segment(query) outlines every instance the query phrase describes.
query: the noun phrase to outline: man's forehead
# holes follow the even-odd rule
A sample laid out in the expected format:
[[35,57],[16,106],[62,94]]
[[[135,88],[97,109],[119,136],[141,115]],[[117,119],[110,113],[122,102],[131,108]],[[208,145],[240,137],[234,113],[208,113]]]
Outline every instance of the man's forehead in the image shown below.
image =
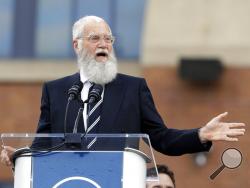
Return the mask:
[[100,22],[98,22],[92,21],[94,22],[90,22],[87,24],[86,25],[84,29],[84,33],[85,35],[98,34],[110,34],[110,31],[108,26],[104,21]]

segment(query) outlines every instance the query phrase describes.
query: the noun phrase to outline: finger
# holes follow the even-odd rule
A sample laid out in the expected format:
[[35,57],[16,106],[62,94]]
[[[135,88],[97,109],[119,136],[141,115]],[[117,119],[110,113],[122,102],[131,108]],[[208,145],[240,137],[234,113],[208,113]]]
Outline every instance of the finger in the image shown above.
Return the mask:
[[4,158],[5,157],[1,156],[1,163],[4,163]]
[[234,132],[244,132],[247,131],[243,128],[229,128],[228,126],[227,131]]
[[245,133],[245,129],[229,129],[221,133],[222,134],[226,135],[235,134],[235,133],[238,134],[244,134]]
[[7,161],[6,161],[5,165],[7,166],[11,166],[11,162]]
[[5,149],[1,151],[1,161],[4,161],[9,160],[9,156],[7,151]]
[[220,114],[213,119],[215,119],[219,121],[220,120],[228,115],[228,112],[223,112],[225,113]]
[[226,136],[225,141],[234,142],[238,141],[238,138],[227,137]]
[[244,134],[245,130],[246,129],[242,129],[236,128],[238,129],[230,129],[230,131],[232,131],[235,132],[233,131],[238,132],[243,132]]
[[8,158],[6,161],[6,165],[9,166],[13,165],[12,164],[10,160]]
[[243,127],[246,125],[243,123],[228,123],[230,128]]
[[7,154],[6,150],[2,150],[1,153],[1,158],[2,158]]
[[243,136],[244,134],[244,132],[240,132],[236,131],[238,132],[232,132],[227,134],[227,136]]
[[8,156],[8,151],[5,149],[4,148],[1,152],[1,156]]
[[6,164],[7,159],[6,156],[2,156],[1,159],[1,163]]
[[11,166],[12,164],[12,163],[9,158],[8,156],[3,156],[1,160],[1,162],[7,166]]
[[12,165],[11,161],[7,158],[2,158],[1,161],[4,165],[8,166]]
[[[235,128],[241,128],[246,126],[245,123],[233,123],[222,122],[218,123],[218,125],[230,128],[234,129]],[[244,127],[243,129],[245,129]]]
[[4,146],[4,149],[10,152],[14,152],[16,149],[12,147],[8,146]]

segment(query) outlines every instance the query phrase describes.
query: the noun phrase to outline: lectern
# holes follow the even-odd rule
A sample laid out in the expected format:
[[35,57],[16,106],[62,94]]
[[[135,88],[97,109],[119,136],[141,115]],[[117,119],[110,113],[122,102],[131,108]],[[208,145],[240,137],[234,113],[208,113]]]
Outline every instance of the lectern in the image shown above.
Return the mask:
[[[148,135],[144,134],[84,134],[70,135],[70,139],[65,139],[69,135],[61,134],[15,134],[5,133],[1,135],[2,144],[6,146],[10,146],[16,149],[13,157],[14,171],[14,188],[70,188],[74,187],[81,188],[146,188],[146,181],[158,181],[158,173],[156,167],[151,145]],[[147,177],[147,168],[155,167],[155,173],[152,177]]]

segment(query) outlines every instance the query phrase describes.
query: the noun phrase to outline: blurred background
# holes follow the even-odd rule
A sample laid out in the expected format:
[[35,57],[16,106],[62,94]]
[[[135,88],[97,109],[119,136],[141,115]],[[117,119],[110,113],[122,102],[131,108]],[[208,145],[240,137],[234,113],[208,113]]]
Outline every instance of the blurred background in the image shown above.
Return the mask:
[[[155,103],[167,126],[181,129],[201,127],[216,115],[225,111],[230,112],[225,121],[245,122],[248,126],[250,119],[249,115],[250,103],[250,32],[250,0],[128,0],[52,0],[0,0],[0,133],[8,133],[35,132],[40,111],[39,112],[42,82],[71,74],[77,71],[76,60],[72,47],[71,34],[72,24],[81,17],[87,15],[96,15],[104,18],[110,25],[116,40],[114,46],[119,62],[119,71],[127,74],[144,77],[147,81],[153,95]],[[165,156],[156,152],[156,162],[166,164],[175,172],[177,188],[192,187],[248,188],[250,184],[249,158],[250,154],[249,145],[250,139],[248,130],[238,143],[215,142],[209,153],[201,153],[176,157]],[[220,157],[224,150],[230,147],[234,147],[240,150],[243,156],[243,161],[240,167],[234,170],[226,169],[213,181],[208,178],[221,164]],[[12,187],[13,176],[10,169],[0,165],[0,188],[7,188]]]

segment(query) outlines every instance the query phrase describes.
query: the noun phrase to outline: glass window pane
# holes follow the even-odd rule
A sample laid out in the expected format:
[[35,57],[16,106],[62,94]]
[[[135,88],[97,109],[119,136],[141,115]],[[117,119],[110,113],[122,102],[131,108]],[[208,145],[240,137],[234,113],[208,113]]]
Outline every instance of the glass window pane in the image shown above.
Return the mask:
[[0,3],[0,27],[1,25],[0,34],[0,57],[10,57],[12,52],[12,45],[13,31],[13,27],[14,9],[14,0],[1,0]]
[[77,0],[77,8],[76,13],[77,11],[76,19],[78,19],[84,16],[89,15],[93,15],[98,16],[103,18],[110,24],[110,4],[113,1],[109,0]]
[[38,0],[37,24],[37,30],[36,34],[35,55],[36,57],[55,58],[59,57],[62,58],[66,57],[70,57],[72,53],[71,32],[71,1],[67,0]]
[[135,59],[139,58],[140,48],[141,39],[144,19],[144,10],[146,6],[147,1],[145,0],[125,0],[127,1],[122,0],[118,0],[118,4],[116,12],[117,12],[116,25],[115,32],[116,30],[117,36],[117,52],[121,58],[126,58]]

